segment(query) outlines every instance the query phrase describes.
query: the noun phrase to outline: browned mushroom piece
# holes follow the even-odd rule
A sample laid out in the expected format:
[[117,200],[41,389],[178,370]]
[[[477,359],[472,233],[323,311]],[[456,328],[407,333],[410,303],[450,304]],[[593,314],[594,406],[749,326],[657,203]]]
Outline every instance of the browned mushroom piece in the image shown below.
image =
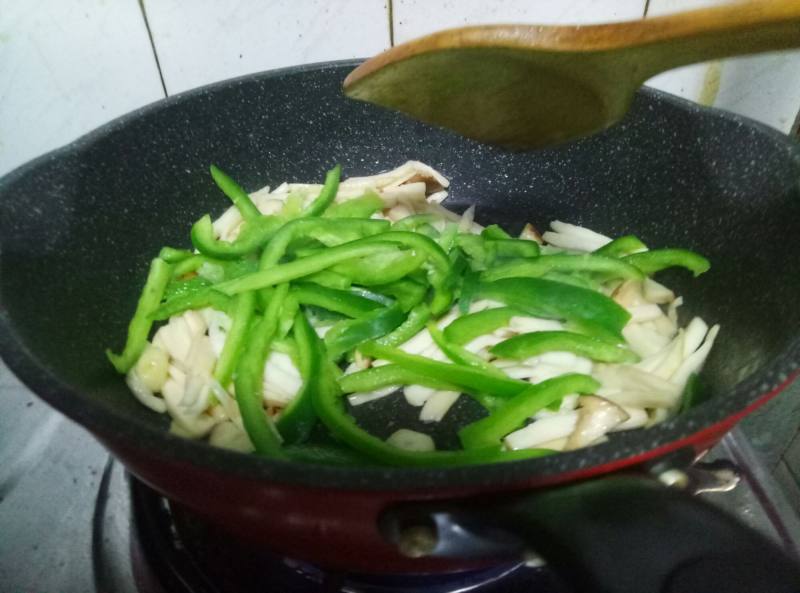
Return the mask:
[[544,242],[541,234],[531,223],[527,223],[521,232],[519,239],[520,238],[534,241],[543,246]]
[[569,450],[581,448],[593,443],[615,427],[629,419],[629,414],[620,406],[602,397],[591,395],[579,397],[579,415],[577,424],[575,429],[566,442],[564,450]]

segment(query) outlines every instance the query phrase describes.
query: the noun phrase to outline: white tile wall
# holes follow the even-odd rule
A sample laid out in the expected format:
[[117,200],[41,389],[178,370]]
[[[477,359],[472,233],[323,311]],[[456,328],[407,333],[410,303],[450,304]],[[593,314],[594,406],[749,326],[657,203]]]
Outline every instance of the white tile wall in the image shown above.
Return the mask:
[[[662,74],[648,81],[648,85],[697,101],[757,119],[784,132],[789,132],[794,126],[800,105],[800,51],[789,51],[742,58],[736,58],[685,67]],[[724,4],[731,0],[651,0],[648,9],[648,18],[683,10],[688,10]]]
[[[241,0],[235,4],[208,0],[143,0],[167,92],[173,93],[242,74],[301,63],[373,55],[390,45],[390,11],[396,44],[445,27],[495,22],[588,23],[634,19],[643,15],[646,0],[393,0],[391,12],[388,0]],[[0,0],[0,175],[34,156],[63,144],[114,117],[164,95],[139,0]],[[705,98],[717,106],[752,116],[786,132],[793,126],[800,104],[800,52],[786,53],[730,60],[673,71],[648,83],[695,100]],[[650,16],[711,4],[726,0],[649,0]],[[717,73],[720,81],[716,93],[710,93],[706,82]]]
[[147,14],[168,92],[172,94],[212,82],[250,73],[297,64],[373,55],[389,47],[388,0],[282,0],[224,3],[214,0],[144,0]]
[[617,0],[613,2],[592,0],[393,0],[394,38],[396,43],[402,43],[416,37],[442,29],[461,26],[492,23],[581,24],[637,19],[644,14],[645,0]]
[[108,120],[164,96],[137,0],[41,0],[34,2],[16,0],[0,0],[0,175],[36,156],[68,142]]

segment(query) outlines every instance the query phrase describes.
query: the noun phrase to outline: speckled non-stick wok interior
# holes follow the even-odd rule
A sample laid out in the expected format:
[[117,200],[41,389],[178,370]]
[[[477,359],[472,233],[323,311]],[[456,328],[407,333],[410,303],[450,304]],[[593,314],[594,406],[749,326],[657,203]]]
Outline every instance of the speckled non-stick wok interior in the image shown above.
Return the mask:
[[[684,318],[696,314],[723,327],[704,374],[715,398],[698,408],[649,431],[619,434],[612,442],[589,450],[515,464],[494,475],[491,468],[417,473],[420,486],[554,473],[629,456],[680,438],[740,411],[782,382],[795,369],[800,331],[800,247],[799,152],[793,143],[767,128],[649,91],[640,92],[626,121],[600,136],[551,150],[517,154],[483,146],[342,96],[339,85],[354,63],[340,63],[259,74],[186,93],[125,117],[67,147],[24,166],[0,181],[0,352],[13,370],[51,404],[95,431],[149,452],[250,475],[324,484],[348,477],[351,486],[354,471],[329,468],[311,475],[290,466],[222,452],[166,435],[167,420],[139,405],[105,359],[103,348],[120,345],[150,259],[162,245],[187,246],[189,224],[205,213],[219,214],[228,205],[207,174],[210,162],[224,167],[248,190],[285,181],[317,181],[334,162],[342,163],[345,176],[371,174],[416,158],[442,171],[452,182],[449,204],[458,209],[476,202],[478,220],[498,222],[515,232],[527,221],[544,228],[553,218],[578,223],[612,236],[634,232],[652,247],[679,246],[698,250],[712,261],[711,271],[695,281],[682,272],[664,274],[663,281],[685,296]],[[361,408],[383,431],[414,424],[414,414],[386,402]],[[377,472],[367,480],[371,487],[392,487],[393,472]],[[455,423],[470,415],[469,400],[465,398],[450,415]],[[447,422],[439,429],[440,445],[452,440],[452,427]]]

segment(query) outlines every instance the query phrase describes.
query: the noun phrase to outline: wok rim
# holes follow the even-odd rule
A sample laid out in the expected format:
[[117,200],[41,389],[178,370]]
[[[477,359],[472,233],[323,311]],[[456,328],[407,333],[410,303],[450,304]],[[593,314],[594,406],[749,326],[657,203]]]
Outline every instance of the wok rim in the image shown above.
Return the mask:
[[[134,421],[110,407],[99,405],[61,381],[24,345],[3,302],[0,291],[0,357],[8,367],[34,394],[105,442],[120,443],[138,452],[172,463],[186,463],[221,474],[256,481],[308,487],[366,491],[413,491],[470,487],[499,489],[529,482],[552,484],[590,476],[641,462],[702,440],[706,434],[727,429],[742,417],[776,395],[800,374],[800,337],[794,339],[786,349],[755,374],[696,408],[643,431],[628,433],[619,441],[545,457],[483,465],[444,467],[337,466],[315,465],[272,459],[215,448],[203,442],[176,437],[151,423]],[[249,74],[199,87],[153,102],[116,118],[69,143],[23,164],[0,178],[0,192],[45,163],[78,152],[135,121],[213,91],[249,82],[330,69],[341,70],[357,66],[364,60],[354,59],[305,64]],[[651,101],[659,101],[705,117],[725,118],[751,128],[786,146],[800,161],[800,145],[775,129],[736,114],[702,106],[658,90],[644,87],[637,92]],[[736,412],[709,405],[722,398],[737,400]],[[602,460],[596,463],[587,462],[587,452]],[[619,444],[625,440],[625,451]]]

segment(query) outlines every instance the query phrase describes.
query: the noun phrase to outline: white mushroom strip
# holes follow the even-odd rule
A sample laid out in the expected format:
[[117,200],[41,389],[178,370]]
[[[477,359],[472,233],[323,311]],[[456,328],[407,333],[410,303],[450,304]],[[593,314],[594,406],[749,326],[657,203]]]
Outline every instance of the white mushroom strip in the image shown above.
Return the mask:
[[643,287],[642,282],[637,280],[627,280],[618,286],[612,296],[613,300],[623,307],[627,309],[637,306],[646,302],[642,291]]
[[573,411],[536,420],[527,426],[507,435],[504,440],[506,446],[510,449],[514,450],[518,449],[535,448],[546,442],[568,437],[576,427],[579,413]]
[[[169,413],[173,421],[172,430],[178,433],[191,438],[201,438],[207,435],[218,421],[210,416],[202,412],[203,409],[207,408],[210,389],[201,387],[196,396],[200,401],[193,401],[190,406],[185,405],[186,385],[171,378],[165,383],[162,393]],[[196,413],[201,404],[201,413]]]
[[302,378],[299,371],[295,366],[290,357],[286,354],[273,350],[269,355],[265,363],[263,389],[263,396],[268,405],[283,407],[293,399],[302,386]]
[[677,310],[683,303],[683,297],[679,296],[669,304],[667,312],[667,317],[677,325],[678,321],[678,317]]
[[645,423],[645,428],[651,427],[664,421],[669,417],[669,411],[664,408],[660,408],[652,410],[648,413],[648,420],[646,424]]
[[228,420],[218,423],[212,430],[209,437],[209,443],[213,446],[246,453],[253,452],[255,449],[246,432],[235,423]]
[[660,304],[666,304],[670,303],[675,299],[675,295],[673,291],[654,280],[650,278],[646,278],[643,284],[642,290],[644,298],[651,303]]
[[426,198],[429,204],[440,204],[448,197],[448,192],[444,190],[440,190],[431,194]]
[[671,382],[677,386],[682,391],[691,374],[699,372],[703,365],[711,349],[721,326],[715,324],[708,332],[702,345],[693,353],[687,357],[671,378]]
[[548,244],[564,249],[591,252],[611,242],[611,238],[595,232],[583,227],[566,223],[557,220],[550,223],[552,230],[544,233],[543,238]]
[[406,401],[411,405],[417,407],[423,406],[429,398],[438,392],[435,389],[419,385],[406,385],[403,390]]
[[623,336],[633,352],[643,358],[656,354],[665,348],[670,343],[670,338],[653,329],[638,323],[628,323],[622,330]]
[[628,419],[609,430],[609,432],[614,432],[644,427],[650,418],[646,410],[642,408],[627,406],[621,406],[628,416]]
[[580,397],[579,401],[578,420],[575,428],[565,444],[565,451],[584,447],[594,442],[614,428],[629,419],[629,415],[625,412],[623,408],[601,397],[589,395]]
[[568,394],[563,397],[559,406],[558,410],[554,411],[545,408],[537,412],[533,417],[535,419],[539,419],[573,411],[577,406],[579,399],[579,394]]
[[148,343],[135,365],[134,370],[138,378],[150,392],[159,392],[168,377],[169,367],[169,355],[164,349],[152,344]]
[[399,429],[386,439],[387,443],[397,448],[409,451],[413,451],[422,452],[435,450],[435,445],[433,440],[429,435],[408,429]]
[[208,328],[208,334],[212,349],[218,359],[224,347],[225,341],[227,337],[227,333],[230,329],[232,322],[231,318],[223,312],[209,308],[205,308],[202,312]]
[[459,232],[463,233],[467,233],[472,232],[472,228],[474,220],[475,209],[475,205],[471,205],[463,213],[459,222]]
[[563,438],[553,439],[553,440],[540,443],[536,446],[537,448],[553,450],[554,451],[563,451],[567,443],[568,437],[561,437]]
[[224,241],[231,241],[234,235],[234,231],[238,231],[238,228],[243,221],[242,215],[237,207],[232,205],[219,217],[212,222],[212,227],[217,237]]
[[349,178],[341,183],[340,186],[361,188],[370,187],[381,188],[400,185],[407,182],[420,180],[424,181],[435,191],[449,186],[449,181],[432,167],[418,161],[408,161],[402,165],[390,171],[370,176]]
[[683,361],[684,357],[685,332],[681,331],[673,340],[659,352],[638,362],[634,366],[644,371],[649,372],[664,379],[669,379]]
[[145,383],[139,376],[135,368],[126,375],[126,383],[133,394],[142,404],[154,411],[159,413],[163,413],[167,411],[166,402],[161,398],[154,395],[153,391],[150,390]]
[[516,333],[527,333],[541,331],[562,331],[564,327],[562,323],[556,320],[533,317],[521,316],[513,316],[509,321],[509,328]]
[[441,420],[460,396],[460,392],[450,391],[437,391],[425,401],[420,413],[420,420],[423,422],[437,422]]
[[500,302],[487,299],[481,299],[472,302],[469,309],[469,313],[474,313],[490,309],[506,306]]
[[636,305],[627,309],[631,316],[631,322],[638,322],[638,323],[657,320],[664,315],[661,309],[658,305],[650,303],[646,303],[642,304]]
[[354,406],[360,405],[372,401],[383,398],[393,393],[401,387],[397,385],[391,385],[369,392],[354,393],[347,396],[349,403]]
[[687,357],[696,351],[703,342],[708,332],[708,325],[699,317],[694,317],[686,328],[685,333],[686,338],[684,344],[683,356]]
[[681,389],[672,383],[654,375],[629,365],[616,365],[596,364],[592,375],[603,385],[596,394],[606,398],[620,405],[647,408],[671,408],[680,397]]

